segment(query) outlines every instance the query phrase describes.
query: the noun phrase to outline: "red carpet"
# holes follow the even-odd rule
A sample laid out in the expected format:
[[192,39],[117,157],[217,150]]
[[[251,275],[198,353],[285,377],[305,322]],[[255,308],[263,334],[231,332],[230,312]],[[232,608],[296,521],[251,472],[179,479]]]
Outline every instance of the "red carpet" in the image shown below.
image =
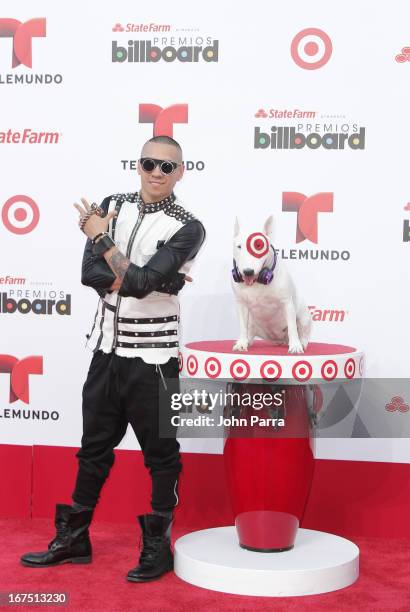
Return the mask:
[[[44,608],[24,606],[12,609],[23,610],[29,609],[60,610],[122,612],[130,610],[141,612],[192,612],[196,610],[236,612],[248,611],[327,610],[333,612],[366,610],[408,612],[410,608],[410,540],[367,538],[353,538],[361,551],[361,574],[359,580],[349,588],[324,595],[292,598],[270,598],[248,597],[218,593],[189,585],[170,573],[155,582],[144,584],[127,583],[124,577],[127,571],[136,564],[139,531],[136,525],[101,522],[94,522],[92,528],[92,538],[94,549],[94,559],[92,564],[83,566],[67,565],[37,570],[23,567],[19,563],[19,557],[23,552],[42,550],[55,534],[50,519],[1,519],[0,524],[2,545],[0,563],[0,591],[27,592],[65,592],[69,594],[69,604],[65,606],[48,606]],[[173,538],[178,537],[191,530],[184,528],[176,522],[173,531]]]

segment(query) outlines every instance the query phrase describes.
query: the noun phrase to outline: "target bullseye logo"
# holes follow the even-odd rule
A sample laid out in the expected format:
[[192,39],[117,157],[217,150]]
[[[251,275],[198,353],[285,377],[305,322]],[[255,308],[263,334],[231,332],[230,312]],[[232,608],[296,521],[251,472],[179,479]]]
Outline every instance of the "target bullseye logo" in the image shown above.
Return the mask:
[[266,256],[269,250],[269,243],[267,238],[264,234],[259,232],[256,232],[249,235],[246,242],[246,246],[247,250],[253,257],[260,258]]
[[205,365],[205,371],[208,377],[211,378],[217,378],[219,375],[221,371],[221,364],[219,360],[215,357],[211,357],[206,360]]
[[183,368],[183,364],[184,362],[182,353],[179,350],[178,355],[178,360],[179,372],[181,372]]
[[312,375],[312,366],[307,360],[302,360],[295,363],[292,368],[292,374],[295,379],[301,382],[310,379]]
[[300,67],[308,70],[312,70],[320,68],[328,62],[332,54],[332,43],[330,38],[324,31],[317,28],[306,28],[298,33],[293,39],[291,45],[291,55],[296,64]]
[[189,355],[188,359],[187,360],[187,370],[190,375],[193,376],[195,375],[198,369],[198,363],[197,358],[193,355]]
[[6,201],[2,210],[2,220],[5,227],[11,232],[17,234],[26,234],[34,230],[39,221],[40,215],[39,208],[32,198],[24,195],[16,195]]
[[230,368],[230,373],[232,377],[237,380],[243,380],[249,377],[250,371],[250,367],[246,360],[240,359],[236,359],[231,363]]
[[351,379],[354,377],[355,372],[356,368],[354,359],[353,358],[349,358],[346,362],[344,367],[344,371],[346,378]]
[[263,379],[268,380],[276,380],[281,377],[282,371],[282,367],[277,361],[273,360],[267,360],[261,365],[260,370],[260,374]]
[[321,368],[321,374],[324,380],[330,381],[336,378],[338,371],[338,367],[335,361],[333,360],[328,360],[323,363],[323,364]]

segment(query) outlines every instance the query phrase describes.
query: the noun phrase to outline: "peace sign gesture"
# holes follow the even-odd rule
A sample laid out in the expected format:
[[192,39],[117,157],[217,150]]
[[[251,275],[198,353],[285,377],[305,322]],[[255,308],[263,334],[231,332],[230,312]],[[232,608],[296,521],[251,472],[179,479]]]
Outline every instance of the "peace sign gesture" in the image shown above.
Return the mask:
[[112,218],[117,215],[115,211],[109,212],[106,216],[101,216],[104,214],[101,208],[94,204],[90,205],[85,198],[81,198],[82,206],[74,202],[74,206],[78,211],[80,215],[79,221],[79,225],[83,232],[91,239],[92,239],[100,233],[106,232]]

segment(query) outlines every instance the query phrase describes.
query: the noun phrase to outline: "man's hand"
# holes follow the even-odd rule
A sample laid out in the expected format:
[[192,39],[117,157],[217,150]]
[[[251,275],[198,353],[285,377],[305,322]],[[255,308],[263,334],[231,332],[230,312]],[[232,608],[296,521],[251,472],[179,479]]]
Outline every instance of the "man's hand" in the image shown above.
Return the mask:
[[121,286],[122,282],[122,280],[117,277],[109,289],[112,291],[118,291]]
[[[92,239],[100,233],[106,232],[108,228],[109,224],[111,220],[115,215],[115,211],[113,211],[108,213],[105,217],[100,217],[96,214],[92,214],[85,224],[83,228],[83,232],[87,235],[88,238]],[[81,220],[85,215],[91,211],[91,206],[85,198],[81,198],[82,206],[74,202],[74,206],[78,211],[80,215],[79,224],[80,225]]]

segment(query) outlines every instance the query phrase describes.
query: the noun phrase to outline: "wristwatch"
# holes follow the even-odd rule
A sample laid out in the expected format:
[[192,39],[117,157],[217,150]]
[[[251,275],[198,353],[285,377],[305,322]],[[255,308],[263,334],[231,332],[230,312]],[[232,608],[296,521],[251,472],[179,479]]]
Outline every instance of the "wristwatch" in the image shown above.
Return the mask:
[[106,252],[113,247],[116,246],[115,243],[109,235],[108,233],[104,233],[103,235],[99,237],[97,235],[98,240],[96,242],[92,241],[93,243],[93,254],[96,256],[103,256],[105,252]]

